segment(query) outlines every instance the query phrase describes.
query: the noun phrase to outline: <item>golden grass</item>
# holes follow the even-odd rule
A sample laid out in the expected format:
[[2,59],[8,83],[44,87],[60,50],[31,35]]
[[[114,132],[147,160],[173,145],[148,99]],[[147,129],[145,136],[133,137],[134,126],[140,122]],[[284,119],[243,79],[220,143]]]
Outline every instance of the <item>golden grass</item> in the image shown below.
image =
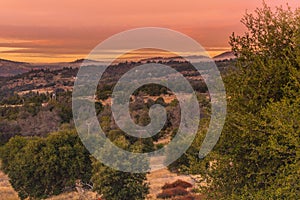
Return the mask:
[[97,200],[97,193],[96,193],[89,191],[87,192],[85,192],[84,196],[81,196],[76,192],[65,193],[57,196],[52,196],[54,197],[47,198],[47,200]]
[[11,186],[8,179],[7,175],[5,175],[1,170],[0,172],[0,200],[19,200],[19,199],[17,194]]

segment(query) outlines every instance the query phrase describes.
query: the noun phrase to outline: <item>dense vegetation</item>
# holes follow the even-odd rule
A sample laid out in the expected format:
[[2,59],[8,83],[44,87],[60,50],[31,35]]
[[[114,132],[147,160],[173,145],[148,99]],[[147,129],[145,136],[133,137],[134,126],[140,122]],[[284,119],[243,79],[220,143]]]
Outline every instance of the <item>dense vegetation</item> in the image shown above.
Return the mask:
[[60,92],[54,97],[50,94],[45,94],[29,93],[22,96],[16,95],[3,99],[0,108],[0,123],[1,125],[0,130],[1,144],[6,143],[9,139],[15,135],[30,136],[46,136],[51,132],[59,130],[61,125],[67,123],[71,123],[72,116],[71,101],[71,92]]
[[[226,61],[218,63],[225,81],[228,101],[228,113],[226,123],[220,139],[214,150],[206,158],[199,160],[198,155],[199,148],[204,138],[209,121],[210,109],[206,85],[202,82],[189,81],[196,91],[201,110],[201,121],[199,132],[192,145],[182,157],[170,165],[169,169],[179,173],[200,174],[207,186],[199,188],[199,192],[206,193],[207,198],[216,199],[297,199],[300,195],[300,126],[300,19],[300,11],[285,10],[281,7],[273,11],[264,3],[262,8],[257,9],[254,14],[247,13],[242,20],[248,31],[244,35],[238,36],[234,34],[230,37],[230,44],[237,57],[235,61]],[[57,85],[68,86],[73,82],[66,81],[53,82],[55,76],[62,78],[72,78],[77,71],[73,69],[63,69],[58,72],[42,71],[33,71],[11,78],[0,79],[0,84],[4,85],[0,91],[0,129],[2,170],[8,174],[12,185],[22,199],[28,198],[39,199],[54,195],[73,189],[77,180],[92,184],[94,190],[109,200],[145,199],[150,187],[146,182],[146,173],[136,174],[117,171],[108,167],[91,157],[73,129],[71,102],[71,92],[60,89],[53,93],[40,93],[31,92],[20,96],[8,88],[15,86],[16,91],[46,87],[35,85],[31,82],[24,86],[18,86],[18,80],[36,80],[35,77],[47,79],[46,86],[52,87]],[[176,99],[167,103],[161,96],[173,94],[167,88],[153,84],[148,85],[136,90],[130,104],[131,117],[137,124],[145,126],[150,122],[149,109],[155,103],[163,105],[167,111],[167,122],[160,133],[149,139],[140,139],[129,136],[119,129],[112,117],[110,106],[100,103],[110,97],[114,86],[120,76],[139,63],[121,63],[108,69],[99,85],[96,95],[97,101],[95,105],[99,122],[107,137],[121,148],[134,152],[147,152],[161,148],[163,144],[156,144],[160,139],[173,138],[180,123],[180,107]],[[170,65],[189,76],[195,74],[187,63],[169,62]],[[160,195],[164,198],[174,193],[187,194],[186,189],[176,188],[166,188]],[[108,157],[114,158],[120,155],[109,155],[109,149],[100,153]],[[131,159],[119,164],[130,165]],[[145,96],[151,97],[144,101]],[[111,73],[117,75],[112,78]]]
[[202,161],[197,158],[197,150],[200,144],[201,136],[193,142],[196,148],[191,147],[187,152],[184,162],[180,162],[176,167],[188,173],[202,174],[204,180],[208,183],[209,187],[202,188],[203,192],[207,191],[213,199],[297,199],[300,195],[300,156],[299,152],[300,140],[300,129],[299,125],[300,117],[300,95],[299,86],[300,81],[299,48],[300,19],[299,10],[295,12],[280,7],[273,11],[265,3],[262,8],[257,9],[254,14],[246,14],[242,20],[248,31],[242,36],[231,35],[230,43],[238,58],[235,65],[236,69],[226,76],[225,80],[228,98],[228,111],[226,123],[218,145],[210,155]]
[[[94,184],[94,190],[103,195],[104,198],[110,200],[125,200],[129,199],[136,200],[140,200],[144,199],[149,192],[149,186],[146,182],[146,173],[139,173],[121,172],[106,166],[97,160],[93,159],[93,170],[92,181]],[[143,146],[148,145],[141,142],[136,142],[135,144],[131,145],[129,141],[122,135],[118,135],[113,141],[117,145],[122,148],[134,152],[143,152]],[[125,160],[120,158],[123,155],[116,155],[111,153],[110,149],[105,148],[105,151],[101,152],[100,153],[115,161],[114,164],[119,166],[121,165],[126,166],[124,165],[130,166],[134,161],[134,156]],[[147,169],[148,164],[145,162],[143,166]]]
[[91,162],[89,157],[89,153],[82,144],[75,131],[61,131],[50,135],[46,138],[35,137],[31,138],[17,137],[12,138],[1,150],[2,170],[10,176],[10,181],[15,190],[18,192],[20,198],[24,199],[28,197],[36,199],[46,198],[51,195],[55,195],[74,187],[76,180],[81,180],[84,182],[89,182],[91,175]]

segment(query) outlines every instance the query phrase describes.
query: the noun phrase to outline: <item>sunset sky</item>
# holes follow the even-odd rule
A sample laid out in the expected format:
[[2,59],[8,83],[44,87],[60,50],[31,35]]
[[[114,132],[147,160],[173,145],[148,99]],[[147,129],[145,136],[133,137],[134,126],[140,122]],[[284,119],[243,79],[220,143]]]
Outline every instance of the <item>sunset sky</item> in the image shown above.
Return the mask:
[[[229,50],[228,39],[232,32],[243,33],[243,27],[240,20],[247,9],[250,13],[257,7],[262,6],[262,0],[256,0],[247,1],[239,0],[211,0],[207,1],[195,0],[100,0],[87,0],[83,1],[75,0],[25,0],[2,0],[0,4],[0,58],[19,61],[34,62],[50,62],[71,61],[85,57],[96,45],[113,34],[130,29],[135,28],[148,26],[169,28],[183,33],[191,37],[204,46],[211,56],[224,52]],[[267,3],[273,7],[276,5],[284,5],[288,2],[292,9],[299,5],[299,0],[266,0]]]

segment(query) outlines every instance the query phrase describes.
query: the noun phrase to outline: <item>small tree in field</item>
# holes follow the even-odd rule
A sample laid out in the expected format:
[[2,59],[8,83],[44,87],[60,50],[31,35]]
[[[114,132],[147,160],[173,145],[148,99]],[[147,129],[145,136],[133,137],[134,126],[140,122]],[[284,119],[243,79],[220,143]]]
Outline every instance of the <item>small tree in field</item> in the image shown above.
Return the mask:
[[[106,200],[141,200],[145,199],[149,191],[149,187],[146,181],[146,173],[136,173],[124,172],[116,170],[106,166],[98,161],[93,160],[93,170],[92,181],[94,185],[94,190],[103,195]],[[99,153],[103,154],[112,160],[116,160],[115,165],[126,165],[128,166],[133,165],[134,157],[126,159],[121,159],[122,155],[116,155],[111,153],[110,149],[105,149],[105,151]],[[126,140],[124,136],[120,136],[113,141],[120,147],[124,149],[131,150],[134,152],[142,152],[143,147],[138,145],[134,145],[130,146],[130,143]],[[144,167],[147,167],[147,163],[145,163]]]

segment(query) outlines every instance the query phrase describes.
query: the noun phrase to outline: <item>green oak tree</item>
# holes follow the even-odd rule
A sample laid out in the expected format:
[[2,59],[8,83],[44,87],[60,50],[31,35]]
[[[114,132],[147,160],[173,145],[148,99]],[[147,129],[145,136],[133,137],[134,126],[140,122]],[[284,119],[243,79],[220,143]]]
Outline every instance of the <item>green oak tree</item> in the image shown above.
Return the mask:
[[[103,195],[104,198],[108,200],[141,200],[145,198],[149,191],[149,187],[146,181],[146,173],[139,173],[123,172],[104,165],[104,164],[94,159],[93,160],[93,170],[92,181],[94,186],[94,190]],[[112,151],[108,147],[104,147],[105,150],[98,153],[105,158],[113,160],[115,165],[122,166],[131,166],[134,162],[136,165],[135,157],[133,156],[125,159],[123,154],[118,155],[111,152]],[[129,141],[127,141],[125,137],[121,135],[113,141],[118,147],[134,152],[142,152],[143,146],[138,143],[131,145]],[[140,167],[148,167],[147,161],[146,163],[141,163]]]
[[85,182],[89,182],[91,175],[91,162],[89,156],[89,154],[81,142],[75,131],[61,131],[63,132],[52,133],[46,138],[40,138],[36,137],[32,138],[14,137],[8,143],[3,146],[1,150],[2,168],[8,175],[13,188],[17,191],[20,198],[23,199],[27,198],[40,199],[59,194],[65,191],[65,189],[75,187],[75,180],[81,180]]
[[299,149],[300,143],[299,135],[300,131],[299,123],[300,119],[299,94],[300,67],[297,61],[299,41],[295,38],[299,37],[299,12],[293,12],[290,8],[286,10],[280,7],[274,11],[264,3],[262,8],[258,8],[254,14],[247,13],[242,20],[248,31],[242,36],[231,35],[230,42],[234,52],[238,57],[235,70],[225,78],[228,99],[228,114],[225,126],[217,148],[210,156],[205,159],[206,167],[201,167],[204,178],[211,181],[209,190],[220,198],[227,199],[296,199],[300,194],[300,173],[299,169],[300,159]]
[[196,157],[202,140],[201,135],[197,137],[191,148],[187,152],[185,166],[180,167],[188,172],[201,174],[204,180],[208,183],[208,187],[202,188],[209,198],[218,199],[297,199],[300,195],[300,153],[299,149],[300,143],[300,113],[299,100],[300,88],[299,43],[300,39],[299,10],[294,11],[280,7],[273,10],[263,2],[263,7],[258,9],[253,13],[247,13],[242,20],[248,31],[243,35],[237,37],[234,33],[229,40],[234,52],[237,56],[234,68],[224,78],[228,100],[228,109],[226,122],[220,140],[212,152],[202,160]]

